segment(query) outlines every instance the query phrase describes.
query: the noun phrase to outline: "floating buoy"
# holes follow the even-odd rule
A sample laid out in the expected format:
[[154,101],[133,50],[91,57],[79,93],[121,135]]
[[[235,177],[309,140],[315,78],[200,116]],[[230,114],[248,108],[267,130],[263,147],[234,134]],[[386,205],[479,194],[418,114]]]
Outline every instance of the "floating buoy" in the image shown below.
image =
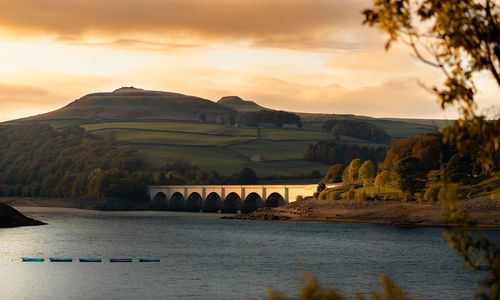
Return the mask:
[[132,259],[130,258],[110,258],[110,260],[108,261],[113,262],[132,262]]
[[72,258],[49,258],[51,262],[72,262]]
[[43,262],[44,260],[44,258],[31,258],[23,257],[21,258],[23,262]]
[[160,262],[160,259],[158,258],[139,258],[139,262]]
[[79,261],[82,262],[102,262],[102,259],[98,258],[79,258]]

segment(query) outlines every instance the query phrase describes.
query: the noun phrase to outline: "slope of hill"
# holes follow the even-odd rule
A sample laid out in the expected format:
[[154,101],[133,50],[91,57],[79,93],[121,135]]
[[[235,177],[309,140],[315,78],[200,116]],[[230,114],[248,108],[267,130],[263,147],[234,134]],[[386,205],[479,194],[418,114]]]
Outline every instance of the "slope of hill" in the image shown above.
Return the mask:
[[129,87],[127,88],[121,88],[110,93],[96,93],[87,95],[75,101],[60,109],[47,113],[27,118],[24,120],[38,120],[77,119],[89,121],[110,120],[158,120],[162,119],[179,120],[198,120],[201,112],[205,113],[207,119],[214,120],[217,116],[227,114],[234,113],[233,109],[202,98],[175,93],[150,91]]
[[[106,135],[113,133],[115,137],[140,153],[151,168],[158,168],[168,159],[183,157],[189,159],[194,163],[207,170],[217,170],[228,175],[246,166],[255,169],[259,176],[308,174],[315,169],[325,173],[330,166],[326,164],[302,160],[302,155],[308,146],[321,140],[330,140],[334,137],[328,132],[321,131],[321,125],[328,120],[360,120],[369,122],[385,130],[393,141],[425,133],[436,132],[438,128],[426,122],[401,119],[395,120],[381,119],[345,114],[330,114],[296,113],[302,120],[303,128],[294,130],[279,128],[242,128],[226,125],[214,124],[218,117],[263,110],[270,110],[252,101],[246,101],[236,96],[223,97],[217,103],[206,99],[175,93],[143,90],[131,87],[124,87],[109,93],[96,93],[87,95],[58,110],[44,114],[9,122],[11,124],[33,121],[49,124],[56,130],[78,125],[98,135]],[[368,140],[343,135],[339,141],[346,144],[371,147],[388,146]],[[205,114],[208,120],[204,123],[200,123],[200,114]]]
[[237,96],[225,96],[220,99],[217,103],[224,106],[243,112],[251,112],[263,110],[268,110],[268,109],[264,107],[259,105],[253,101],[244,100]]

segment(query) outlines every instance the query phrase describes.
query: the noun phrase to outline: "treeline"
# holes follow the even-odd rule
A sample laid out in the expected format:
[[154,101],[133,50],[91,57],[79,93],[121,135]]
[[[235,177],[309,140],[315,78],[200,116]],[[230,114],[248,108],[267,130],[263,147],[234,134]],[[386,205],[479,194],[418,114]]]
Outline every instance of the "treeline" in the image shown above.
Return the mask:
[[[376,161],[360,155],[350,161],[342,162],[337,161],[330,163],[333,165],[319,184],[316,196],[321,199],[356,199],[360,200],[379,199],[397,199],[404,200],[437,201],[442,181],[452,184],[474,184],[486,179],[482,174],[482,166],[473,155],[458,152],[454,145],[443,143],[442,136],[435,134],[428,134],[415,137],[411,137],[396,143],[389,148],[383,161],[379,160],[378,167]],[[325,184],[342,182],[346,184],[344,190],[325,190]],[[378,189],[378,193],[368,195],[364,189],[356,189],[362,186],[366,187],[374,184]],[[500,171],[500,153],[498,153],[493,160],[493,172]],[[398,186],[400,194],[385,193],[385,185]],[[315,145],[322,151],[316,151],[328,156],[328,147]],[[467,197],[473,196],[473,194],[461,195]]]
[[0,126],[0,196],[18,196],[71,197],[90,196],[97,197],[108,196],[113,189],[113,196],[124,196],[131,197],[143,195],[148,179],[146,175],[135,171],[143,169],[143,163],[136,151],[130,149],[122,145],[111,137],[101,138],[91,135],[81,128],[75,127],[57,131],[53,130],[49,125],[37,124]]
[[328,120],[323,123],[321,129],[326,132],[331,132],[337,139],[341,135],[349,136],[366,140],[372,141],[378,143],[389,143],[391,140],[390,136],[383,129],[378,127],[371,123],[359,120]]
[[227,177],[214,171],[210,172],[201,170],[187,160],[174,158],[168,160],[160,170],[149,170],[137,152],[120,143],[111,135],[104,137],[94,136],[78,126],[57,131],[46,125],[36,123],[31,124],[0,126],[0,196],[51,197],[62,197],[75,198],[85,196],[98,198],[111,197],[138,199],[145,199],[147,184],[256,184],[259,179],[252,169],[246,168]]
[[265,123],[272,124],[277,127],[281,127],[285,124],[296,124],[298,128],[302,128],[301,118],[296,114],[284,111],[270,110],[263,110],[255,112],[239,112],[236,116],[236,122],[244,125],[250,127],[257,127],[261,123]]
[[370,160],[377,163],[384,160],[386,153],[386,147],[371,148],[364,146],[361,147],[357,145],[346,144],[342,144],[332,141],[321,141],[316,143],[309,145],[304,152],[302,156],[305,160],[322,162],[328,164],[340,164],[347,165],[354,159],[359,158],[363,160]]

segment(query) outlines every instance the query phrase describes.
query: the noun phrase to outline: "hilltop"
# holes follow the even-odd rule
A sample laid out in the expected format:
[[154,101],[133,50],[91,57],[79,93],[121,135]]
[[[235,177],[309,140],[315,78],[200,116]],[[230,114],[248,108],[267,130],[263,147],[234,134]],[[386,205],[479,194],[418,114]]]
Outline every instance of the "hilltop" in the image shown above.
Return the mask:
[[132,87],[124,87],[109,93],[95,93],[83,96],[83,97],[72,102],[63,108],[47,113],[23,119],[24,120],[55,120],[59,119],[96,121],[107,120],[198,120],[201,112],[205,114],[207,119],[214,120],[217,116],[221,115],[234,113],[234,109],[221,105],[209,100],[198,97],[185,95],[177,93],[144,90]]
[[268,110],[268,109],[255,103],[254,101],[244,100],[237,96],[225,96],[220,99],[217,103],[224,106],[232,108],[238,111],[245,112],[253,112],[263,110]]

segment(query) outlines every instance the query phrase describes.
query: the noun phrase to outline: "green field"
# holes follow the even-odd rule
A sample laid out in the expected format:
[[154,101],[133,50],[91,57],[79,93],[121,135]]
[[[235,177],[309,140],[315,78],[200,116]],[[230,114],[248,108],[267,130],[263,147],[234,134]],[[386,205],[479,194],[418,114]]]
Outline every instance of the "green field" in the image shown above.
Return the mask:
[[[314,170],[324,173],[328,170],[329,166],[323,163],[304,161],[301,157],[306,147],[315,142],[332,138],[331,134],[321,131],[321,121],[304,122],[303,129],[296,130],[275,128],[242,128],[217,124],[180,121],[135,121],[131,122],[115,121],[86,123],[82,120],[53,120],[41,122],[47,123],[58,129],[78,125],[97,135],[106,135],[113,133],[116,138],[131,147],[139,151],[150,168],[155,169],[160,168],[168,159],[187,158],[193,163],[206,170],[216,170],[225,174],[231,174],[240,170],[244,167],[252,167],[259,176],[280,175],[294,175],[307,174]],[[407,137],[435,131],[436,127],[423,123],[408,123],[397,120],[369,119],[369,121],[383,128],[396,140]],[[342,136],[341,142],[363,146],[374,147],[385,146],[354,138]],[[260,156],[261,161],[251,161],[254,156]],[[353,118],[348,115],[341,118]]]

